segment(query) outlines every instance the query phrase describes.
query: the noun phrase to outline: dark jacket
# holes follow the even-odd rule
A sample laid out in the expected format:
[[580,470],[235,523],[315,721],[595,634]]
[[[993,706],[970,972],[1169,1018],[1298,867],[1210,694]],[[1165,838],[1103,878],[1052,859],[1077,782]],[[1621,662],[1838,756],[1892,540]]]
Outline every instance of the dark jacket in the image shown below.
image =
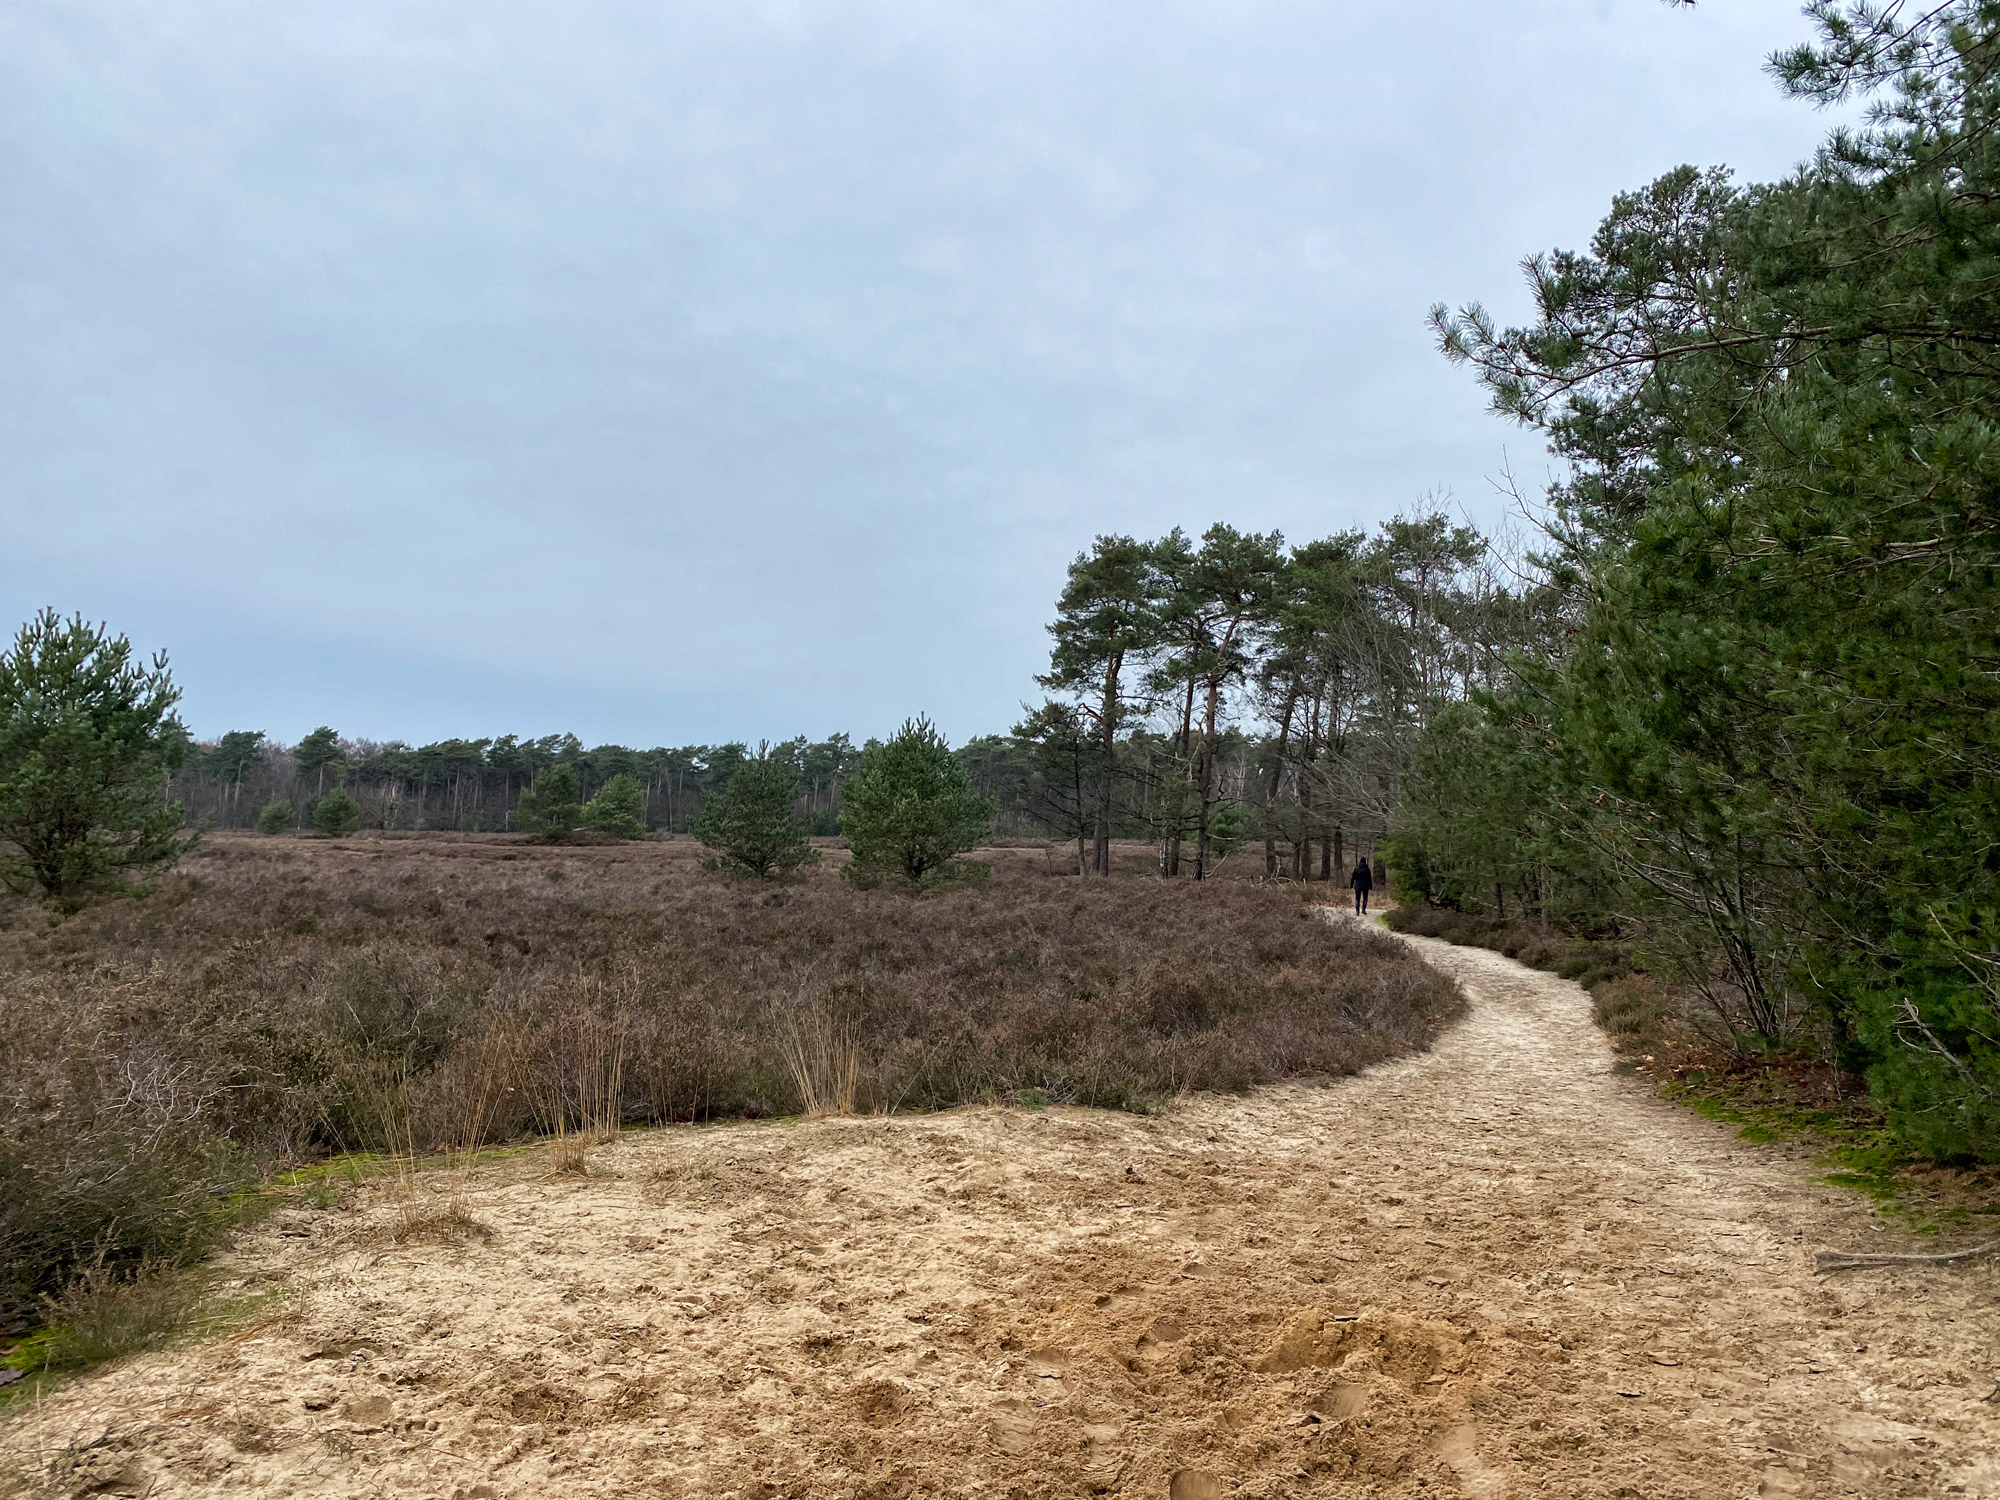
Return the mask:
[[1354,889],[1362,891],[1372,891],[1373,879],[1368,863],[1364,860],[1357,864],[1353,872],[1350,883]]

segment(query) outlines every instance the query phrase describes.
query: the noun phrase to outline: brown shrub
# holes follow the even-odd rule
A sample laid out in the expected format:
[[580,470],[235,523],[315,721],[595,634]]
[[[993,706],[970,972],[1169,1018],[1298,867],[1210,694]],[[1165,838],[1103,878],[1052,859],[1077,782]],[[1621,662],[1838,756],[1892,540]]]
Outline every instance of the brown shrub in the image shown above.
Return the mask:
[[[0,907],[0,1028],[32,1039],[0,1061],[0,1184],[44,1182],[68,1172],[60,1142],[100,1137],[140,1156],[179,1131],[203,1170],[168,1173],[196,1203],[232,1174],[340,1148],[426,1153],[543,1131],[600,1134],[621,1122],[782,1115],[813,1109],[929,1109],[1032,1092],[1051,1101],[1149,1110],[1181,1089],[1239,1090],[1275,1078],[1337,1075],[1419,1048],[1460,1003],[1456,991],[1384,935],[1314,921],[1295,890],[1240,881],[1077,880],[1039,850],[991,850],[992,880],[926,897],[857,890],[827,867],[779,885],[703,874],[690,841],[558,849],[446,836],[318,843],[215,837],[151,898],[106,905],[54,926],[31,905]],[[31,1268],[0,1305],[52,1287],[91,1256],[113,1209],[80,1204],[53,1223],[0,1223],[0,1261]],[[112,1262],[159,1251],[140,1236],[111,1248]]]

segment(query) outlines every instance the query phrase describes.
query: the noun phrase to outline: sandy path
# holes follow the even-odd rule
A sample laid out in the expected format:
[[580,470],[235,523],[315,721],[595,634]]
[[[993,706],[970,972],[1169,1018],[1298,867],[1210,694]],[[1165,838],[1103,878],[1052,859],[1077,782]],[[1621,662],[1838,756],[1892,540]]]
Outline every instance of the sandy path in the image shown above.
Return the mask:
[[133,1361],[0,1423],[0,1456],[57,1493],[449,1497],[1126,1495],[1191,1500],[1220,1495],[1672,1497],[2000,1495],[2000,1307],[1990,1266],[1810,1275],[1813,1248],[1886,1243],[1864,1202],[1818,1182],[1810,1162],[1662,1104],[1616,1073],[1577,987],[1486,952],[1421,942],[1426,958],[1465,983],[1471,1013],[1431,1054],[1333,1085],[1194,1099],[1158,1120],[1062,1109],[647,1132],[596,1152],[591,1177],[552,1177],[539,1153],[417,1194],[453,1192],[494,1234],[459,1245],[393,1241],[385,1230],[410,1204],[382,1191],[345,1213],[285,1213],[246,1240],[231,1264],[247,1276],[283,1275],[301,1290],[283,1321],[229,1341]]

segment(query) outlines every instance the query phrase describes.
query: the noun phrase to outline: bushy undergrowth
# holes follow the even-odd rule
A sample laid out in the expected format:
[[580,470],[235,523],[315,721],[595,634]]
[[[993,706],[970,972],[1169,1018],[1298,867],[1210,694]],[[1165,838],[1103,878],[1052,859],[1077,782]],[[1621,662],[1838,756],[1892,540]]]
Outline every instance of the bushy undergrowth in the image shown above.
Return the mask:
[[691,842],[564,850],[449,838],[309,843],[215,837],[153,895],[55,922],[25,903],[0,914],[0,1319],[61,1288],[84,1267],[174,1261],[198,1252],[218,1227],[217,1195],[275,1166],[342,1149],[430,1152],[549,1130],[796,1113],[808,1108],[923,1109],[1015,1096],[1146,1110],[1181,1089],[1234,1090],[1282,1077],[1340,1074],[1418,1048],[1459,1003],[1456,992],[1386,937],[1311,920],[1295,892],[1243,882],[1082,881],[1052,875],[1038,852],[1001,853],[986,884],[923,897],[857,889],[826,870],[776,886],[702,873]]

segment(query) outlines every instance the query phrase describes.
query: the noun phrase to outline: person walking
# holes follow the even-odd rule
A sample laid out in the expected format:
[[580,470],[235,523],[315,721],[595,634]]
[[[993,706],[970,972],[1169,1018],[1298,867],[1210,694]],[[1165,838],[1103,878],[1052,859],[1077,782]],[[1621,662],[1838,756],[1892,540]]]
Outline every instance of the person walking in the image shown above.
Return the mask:
[[1358,860],[1351,877],[1351,885],[1354,891],[1355,914],[1366,914],[1368,907],[1368,903],[1373,884],[1373,879],[1369,863],[1365,856]]

